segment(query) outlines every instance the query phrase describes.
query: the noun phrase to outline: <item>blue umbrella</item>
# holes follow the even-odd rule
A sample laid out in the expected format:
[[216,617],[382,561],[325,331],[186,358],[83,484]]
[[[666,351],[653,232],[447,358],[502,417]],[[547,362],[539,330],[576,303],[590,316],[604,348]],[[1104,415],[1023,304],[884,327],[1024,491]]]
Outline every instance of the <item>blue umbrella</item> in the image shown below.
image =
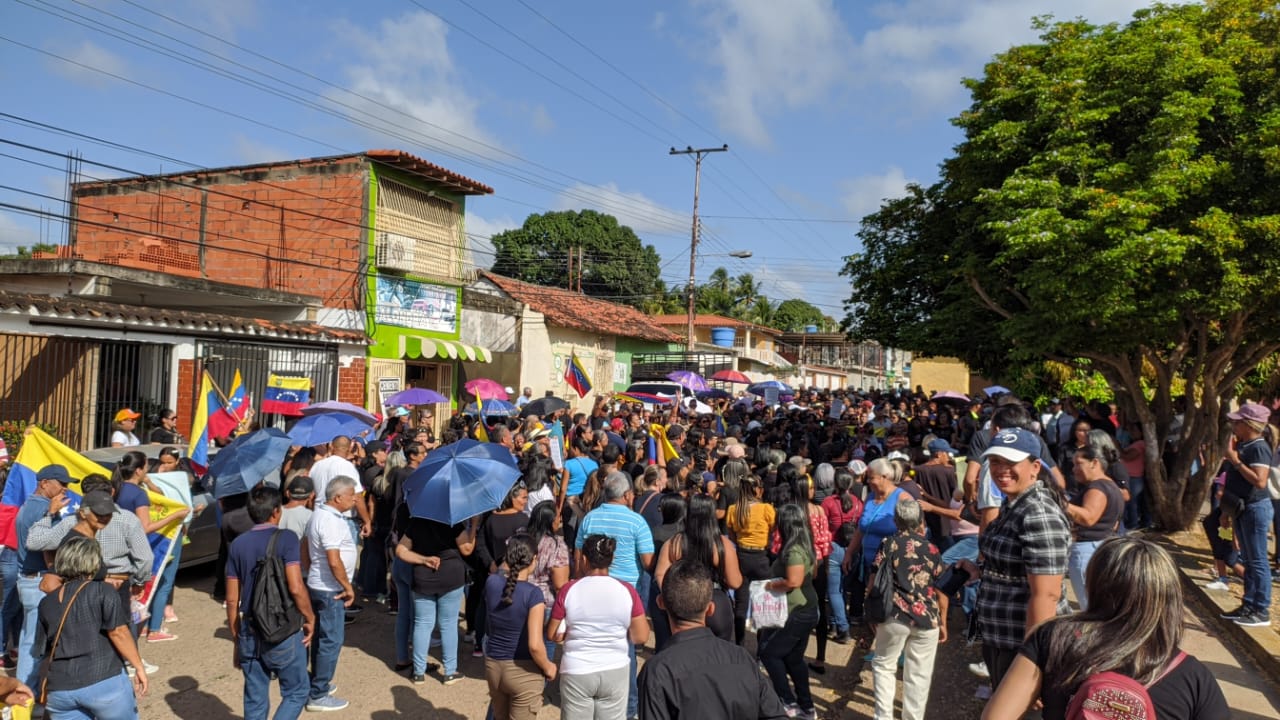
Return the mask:
[[1012,392],[1008,388],[998,385],[994,385],[984,389],[983,392],[989,396],[994,396],[1000,394],[1006,394]]
[[357,405],[338,401],[324,401],[326,402],[315,403],[303,408],[301,412],[303,416],[316,415],[330,413],[339,413],[349,415],[371,424],[376,424],[377,420],[373,413]]
[[[483,401],[483,411],[485,416],[508,417],[516,417],[519,413],[519,409],[512,403],[504,400],[496,399]],[[476,403],[471,403],[466,405],[462,412],[466,415],[475,416],[478,412]]]
[[453,525],[499,507],[521,474],[510,451],[501,445],[464,439],[430,452],[418,468],[407,478],[404,491],[411,515]]
[[764,396],[766,389],[776,389],[780,395],[794,395],[794,390],[786,384],[776,380],[769,380],[753,384],[747,387],[747,391],[752,394],[760,396]]
[[414,387],[396,393],[387,398],[384,402],[385,406],[408,405],[424,405],[448,402],[447,398],[437,392],[427,389]]
[[214,495],[220,499],[227,496],[247,492],[272,473],[278,470],[294,441],[281,431],[274,428],[267,428],[245,435],[239,436],[230,444],[216,453],[207,472],[209,476],[215,478]]
[[305,416],[294,424],[287,434],[295,444],[307,447],[322,445],[330,442],[338,436],[355,437],[363,435],[372,429],[372,425],[360,419],[342,413],[327,413],[325,414]]

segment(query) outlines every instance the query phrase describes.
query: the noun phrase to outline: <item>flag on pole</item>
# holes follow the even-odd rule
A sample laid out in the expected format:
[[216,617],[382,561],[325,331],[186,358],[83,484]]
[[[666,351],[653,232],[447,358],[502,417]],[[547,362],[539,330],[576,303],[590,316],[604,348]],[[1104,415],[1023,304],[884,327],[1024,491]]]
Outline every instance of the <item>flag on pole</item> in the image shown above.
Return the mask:
[[243,384],[241,373],[237,368],[225,405],[219,402],[216,408],[211,404],[208,422],[208,430],[211,437],[216,438],[225,437],[229,438],[233,436],[244,417],[249,405],[248,396]]
[[481,442],[490,442],[483,409],[483,401],[479,394],[476,395],[477,415],[477,424],[475,430],[476,438]]
[[576,391],[581,399],[592,390],[592,382],[584,367],[576,356],[576,352],[572,352],[570,361],[566,366],[564,378],[568,385]]
[[676,459],[680,457],[679,452],[672,444],[667,435],[667,428],[660,424],[655,423],[650,425],[650,434],[651,438],[656,444],[657,452],[661,453],[663,464],[672,459]]
[[289,416],[300,416],[302,410],[310,401],[311,379],[306,377],[288,377],[270,374],[263,397],[262,412],[267,413],[276,413]]
[[209,463],[208,449],[211,438],[209,426],[210,409],[220,412],[221,404],[215,393],[210,376],[205,372],[202,376],[201,384],[193,417],[193,423],[190,435],[191,439],[188,451],[188,455],[192,463],[201,474],[207,471]]

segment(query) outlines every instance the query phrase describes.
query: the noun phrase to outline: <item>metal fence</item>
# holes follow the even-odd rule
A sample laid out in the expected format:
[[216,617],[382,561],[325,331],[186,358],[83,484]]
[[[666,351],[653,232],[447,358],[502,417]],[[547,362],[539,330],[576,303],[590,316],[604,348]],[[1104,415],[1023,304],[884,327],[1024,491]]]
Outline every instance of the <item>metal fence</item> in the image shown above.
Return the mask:
[[164,345],[91,339],[0,333],[0,421],[24,421],[52,425],[61,441],[79,450],[109,445],[113,416],[120,409],[128,407],[143,415],[134,433],[143,438],[149,430],[151,419],[166,404],[169,391],[171,347]]
[[[223,392],[230,393],[236,370],[240,370],[244,386],[256,411],[260,411],[263,396],[270,374],[292,377],[309,377],[312,382],[310,396],[312,403],[336,399],[338,360],[336,347],[328,347],[201,340],[197,344],[197,357]],[[264,424],[277,425],[278,418],[269,417]],[[198,394],[198,380],[192,392]]]

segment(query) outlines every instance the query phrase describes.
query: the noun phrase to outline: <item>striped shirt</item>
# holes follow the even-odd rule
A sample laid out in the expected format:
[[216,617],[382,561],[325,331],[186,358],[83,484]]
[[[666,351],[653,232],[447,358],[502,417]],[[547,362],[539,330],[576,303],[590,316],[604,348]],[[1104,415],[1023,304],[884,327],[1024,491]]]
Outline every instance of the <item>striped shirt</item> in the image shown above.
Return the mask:
[[654,553],[654,545],[651,530],[643,517],[624,505],[616,503],[606,503],[585,515],[577,532],[575,547],[580,551],[587,536],[601,534],[613,538],[617,543],[614,558],[609,571],[609,576],[634,585],[640,578],[640,555]]
[[[105,570],[109,574],[129,574],[134,585],[144,585],[151,577],[154,556],[139,518],[132,513],[123,511],[117,506],[109,523],[97,532],[96,538],[100,546]],[[55,525],[48,514],[32,526],[27,539],[27,548],[31,551],[56,551],[72,528],[78,523],[77,517],[73,514],[66,517]]]
[[[1038,481],[1018,497],[1005,499],[1000,514],[980,537],[979,542],[984,561],[976,606],[977,626],[984,644],[1003,649],[1018,649],[1026,636],[1027,607],[1030,596],[1029,575],[1066,575],[1068,554],[1072,539],[1069,521],[1056,502],[1050,489]],[[1064,592],[1059,601],[1057,611],[1060,616],[1070,611]]]

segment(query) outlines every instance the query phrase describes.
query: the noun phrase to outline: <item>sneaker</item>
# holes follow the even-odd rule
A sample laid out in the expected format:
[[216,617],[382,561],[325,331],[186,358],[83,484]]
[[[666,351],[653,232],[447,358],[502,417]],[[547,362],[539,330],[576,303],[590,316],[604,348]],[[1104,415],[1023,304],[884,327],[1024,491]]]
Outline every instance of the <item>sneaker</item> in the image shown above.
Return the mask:
[[1258,612],[1248,612],[1234,619],[1235,624],[1244,627],[1269,627],[1271,623],[1270,618],[1265,614]]
[[989,679],[990,675],[987,667],[984,662],[979,662],[970,664],[967,666],[969,671],[976,676],[985,679]]
[[179,618],[178,617],[171,607],[166,607],[164,613],[164,622],[178,622]]
[[798,705],[791,703],[785,703],[783,707],[785,713],[788,718],[797,718],[800,710]]
[[476,645],[472,652],[472,658],[485,658],[484,652],[482,648]]
[[1229,588],[1227,578],[1220,578],[1205,584],[1204,589],[1214,591],[1227,591]]
[[454,673],[444,676],[441,681],[444,686],[452,685],[464,679],[464,675],[455,671]]
[[158,629],[147,634],[146,638],[149,643],[170,641],[178,639],[176,635]]
[[1221,613],[1219,617],[1229,620],[1235,620],[1248,614],[1250,609],[1243,605],[1234,610]]
[[312,699],[308,701],[305,707],[306,711],[311,712],[326,712],[343,710],[349,706],[349,702],[345,700],[332,696],[327,696],[317,699]]
[[426,679],[424,674],[413,674],[412,677],[411,682],[416,685],[420,684],[424,684]]
[[816,708],[811,708],[807,710],[798,708],[797,713],[794,717],[800,720],[817,720]]
[[143,659],[142,663],[146,673],[149,675],[152,675],[158,672],[159,667],[150,663]]
[[327,694],[330,698],[331,697],[335,696],[337,691],[336,683],[330,683],[330,688]]
[[810,671],[815,674],[820,675],[825,675],[826,669],[825,664],[820,664],[812,662],[807,664]]
[[852,640],[848,631],[840,631],[833,636],[832,642],[842,645],[847,644]]

